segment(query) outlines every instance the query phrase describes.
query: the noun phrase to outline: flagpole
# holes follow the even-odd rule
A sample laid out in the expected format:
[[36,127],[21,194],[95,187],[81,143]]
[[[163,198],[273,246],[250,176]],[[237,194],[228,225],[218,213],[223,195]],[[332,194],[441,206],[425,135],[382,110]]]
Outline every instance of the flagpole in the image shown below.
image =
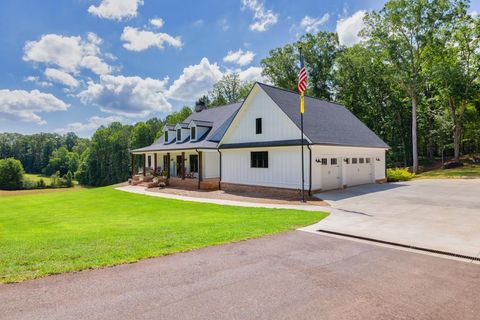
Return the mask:
[[[301,112],[301,160],[302,180],[302,202],[305,202],[304,187],[304,148],[303,137],[304,133],[303,124],[303,112]],[[303,105],[304,101],[303,102],[304,96],[303,92],[300,97],[301,101],[300,102],[301,105]]]

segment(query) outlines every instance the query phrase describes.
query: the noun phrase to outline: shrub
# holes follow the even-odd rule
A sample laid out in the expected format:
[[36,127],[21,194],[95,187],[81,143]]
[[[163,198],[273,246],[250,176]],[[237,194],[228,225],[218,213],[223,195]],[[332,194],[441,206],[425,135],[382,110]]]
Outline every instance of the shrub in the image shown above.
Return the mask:
[[42,179],[41,179],[37,182],[37,186],[35,186],[39,189],[44,189],[46,188],[46,184],[44,180]]
[[415,177],[415,174],[410,172],[407,168],[391,168],[387,169],[387,181],[392,182],[404,181],[408,181]]
[[69,188],[72,187],[73,187],[74,183],[73,182],[73,175],[71,171],[68,171],[66,175],[64,177],[64,185]]
[[23,188],[23,178],[24,170],[22,165],[20,161],[13,158],[7,158],[5,159],[0,159],[0,189],[13,190],[17,190]]

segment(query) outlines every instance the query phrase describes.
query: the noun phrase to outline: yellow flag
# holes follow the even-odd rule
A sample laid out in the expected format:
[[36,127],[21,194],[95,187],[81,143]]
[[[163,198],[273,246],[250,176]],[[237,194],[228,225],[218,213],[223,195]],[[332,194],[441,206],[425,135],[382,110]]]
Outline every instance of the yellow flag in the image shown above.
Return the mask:
[[303,115],[304,111],[304,93],[302,92],[300,96],[300,111]]

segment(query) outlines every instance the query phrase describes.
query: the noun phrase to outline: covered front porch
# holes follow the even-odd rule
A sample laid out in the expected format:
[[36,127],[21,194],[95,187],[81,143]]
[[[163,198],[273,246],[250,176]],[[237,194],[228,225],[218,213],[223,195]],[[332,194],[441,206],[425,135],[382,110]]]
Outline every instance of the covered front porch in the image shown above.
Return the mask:
[[220,178],[220,156],[217,150],[202,150],[194,149],[192,150],[182,150],[142,152],[135,152],[131,154],[132,162],[132,178],[137,181],[148,182],[157,176],[164,176],[168,181],[169,187],[191,189],[218,189]]

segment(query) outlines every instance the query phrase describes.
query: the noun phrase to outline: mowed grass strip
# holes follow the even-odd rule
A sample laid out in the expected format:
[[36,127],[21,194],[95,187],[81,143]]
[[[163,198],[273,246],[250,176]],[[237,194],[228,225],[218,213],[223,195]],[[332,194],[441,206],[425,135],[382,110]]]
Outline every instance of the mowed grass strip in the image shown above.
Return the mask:
[[0,197],[0,282],[15,282],[53,274],[131,262],[144,258],[152,257],[229,242],[242,240],[280,232],[311,224],[324,218],[328,213],[318,212],[224,206],[158,198],[128,193],[107,187],[69,192],[39,194],[10,197]]
[[480,178],[480,165],[467,165],[462,167],[450,169],[440,169],[424,172],[417,175],[417,178],[438,178],[436,179],[445,178]]

